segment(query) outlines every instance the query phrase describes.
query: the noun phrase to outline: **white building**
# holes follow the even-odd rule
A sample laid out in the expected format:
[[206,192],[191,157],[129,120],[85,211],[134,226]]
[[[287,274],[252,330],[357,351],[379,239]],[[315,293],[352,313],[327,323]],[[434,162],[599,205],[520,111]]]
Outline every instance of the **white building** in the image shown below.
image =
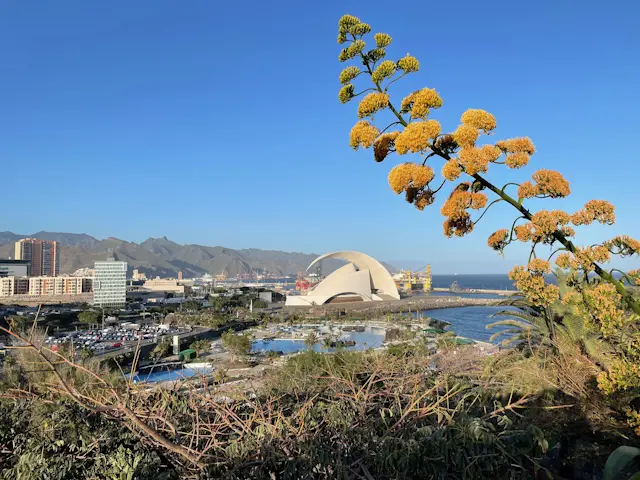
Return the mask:
[[304,306],[323,305],[327,303],[362,301],[378,301],[399,300],[400,296],[395,283],[393,279],[385,267],[373,258],[360,252],[348,251],[342,251],[322,255],[312,262],[307,269],[308,271],[317,263],[325,259],[332,258],[339,259],[350,262],[336,270],[302,296],[287,296],[285,306]]
[[93,284],[94,298],[93,302],[94,306],[102,307],[117,308],[125,306],[126,302],[126,286],[127,262],[116,261],[115,258],[108,258],[107,261],[99,261],[94,264],[95,275]]

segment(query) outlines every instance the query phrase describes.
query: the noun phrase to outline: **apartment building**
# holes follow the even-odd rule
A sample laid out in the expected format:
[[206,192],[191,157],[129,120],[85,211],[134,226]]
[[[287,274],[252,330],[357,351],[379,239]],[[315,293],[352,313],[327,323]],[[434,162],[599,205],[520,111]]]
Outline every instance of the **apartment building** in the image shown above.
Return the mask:
[[15,260],[23,260],[29,262],[28,276],[58,276],[60,269],[60,262],[59,245],[56,241],[31,238],[26,238],[20,240],[15,243]]

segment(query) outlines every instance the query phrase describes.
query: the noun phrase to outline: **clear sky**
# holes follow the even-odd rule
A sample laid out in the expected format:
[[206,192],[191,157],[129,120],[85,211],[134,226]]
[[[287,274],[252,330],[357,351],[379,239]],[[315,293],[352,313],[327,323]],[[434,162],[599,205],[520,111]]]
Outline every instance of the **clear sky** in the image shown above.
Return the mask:
[[516,211],[505,207],[489,212],[471,235],[462,239],[447,239],[442,235],[441,198],[422,213],[391,192],[385,179],[392,165],[406,159],[394,157],[376,165],[369,151],[352,151],[348,144],[349,129],[356,120],[357,103],[339,104],[337,21],[342,14],[351,13],[393,37],[388,58],[400,58],[409,52],[421,61],[422,69],[391,91],[396,101],[419,87],[437,88],[445,103],[435,116],[450,131],[466,108],[484,108],[497,116],[499,138],[528,134],[539,149],[529,166],[517,172],[495,165],[487,176],[496,183],[528,179],[537,168],[559,169],[571,182],[572,194],[568,199],[543,201],[537,207],[574,211],[591,198],[607,199],[617,206],[618,226],[581,228],[577,244],[588,244],[622,233],[640,237],[638,222],[640,154],[636,147],[640,129],[639,2],[500,1],[496,2],[459,1],[454,4],[423,2],[330,1],[220,2],[208,0],[133,0],[36,2],[0,0],[0,162],[4,205],[0,210],[0,229],[26,234],[42,230],[87,233],[99,238],[113,236],[132,241],[165,235],[178,242],[320,253],[353,248],[397,264],[432,262],[435,273],[505,272],[527,258],[524,247],[511,248],[503,260],[485,246],[489,233],[510,225]]

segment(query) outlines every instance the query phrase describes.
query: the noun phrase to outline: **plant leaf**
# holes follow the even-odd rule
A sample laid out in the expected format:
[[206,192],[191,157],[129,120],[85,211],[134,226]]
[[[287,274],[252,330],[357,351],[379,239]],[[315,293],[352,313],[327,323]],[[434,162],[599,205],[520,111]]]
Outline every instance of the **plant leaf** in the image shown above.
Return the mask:
[[606,480],[619,480],[619,475],[625,467],[637,457],[640,457],[640,448],[626,446],[622,446],[613,451],[608,458],[605,465],[603,478]]

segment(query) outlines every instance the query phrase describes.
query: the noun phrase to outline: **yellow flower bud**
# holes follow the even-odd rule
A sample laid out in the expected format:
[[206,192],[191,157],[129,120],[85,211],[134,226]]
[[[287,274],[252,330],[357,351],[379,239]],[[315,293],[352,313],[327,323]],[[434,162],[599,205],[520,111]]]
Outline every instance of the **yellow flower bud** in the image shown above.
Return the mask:
[[368,148],[372,146],[374,142],[379,135],[379,130],[373,125],[366,121],[360,121],[355,124],[350,133],[350,144],[353,149],[356,150],[361,146],[364,148]]
[[375,41],[378,48],[382,48],[386,47],[391,43],[392,39],[390,35],[383,33],[376,33],[374,36]]
[[388,178],[389,184],[393,191],[398,194],[408,189],[409,188],[420,189],[427,185],[434,177],[434,172],[430,167],[424,166],[409,162],[395,166],[390,172]]
[[382,109],[387,108],[389,104],[389,95],[379,92],[372,92],[365,96],[361,101],[358,108],[358,117],[362,118],[374,115],[378,111]]
[[487,133],[495,129],[496,127],[496,120],[493,115],[483,110],[477,109],[468,109],[461,117],[461,123],[472,126]]
[[343,16],[339,20],[338,24],[340,32],[341,31],[347,31],[354,25],[361,23],[359,18],[352,15],[347,14]]
[[398,67],[406,73],[415,72],[419,70],[419,61],[414,57],[408,55],[398,61]]
[[474,147],[477,140],[479,136],[479,130],[475,127],[470,125],[460,124],[456,130],[453,135],[456,142],[459,146],[463,148],[467,148]]
[[354,35],[361,36],[366,34],[370,32],[372,30],[371,29],[370,25],[361,22],[354,25],[349,28],[349,32]]
[[347,66],[340,74],[339,79],[340,83],[344,85],[350,83],[354,79],[360,74],[360,69],[356,66]]
[[446,180],[453,181],[460,177],[462,170],[457,160],[458,159],[453,158],[446,162],[442,168],[441,172],[443,176]]
[[372,73],[371,77],[374,82],[378,84],[386,78],[393,76],[395,72],[396,68],[395,63],[389,60],[387,60],[380,63],[376,69]]
[[354,97],[354,86],[351,84],[347,84],[340,89],[339,94],[339,99],[342,104],[346,103]]
[[404,131],[398,135],[395,141],[396,152],[401,155],[409,152],[418,153],[430,148],[431,142],[440,132],[440,124],[435,120],[429,120],[409,123]]

